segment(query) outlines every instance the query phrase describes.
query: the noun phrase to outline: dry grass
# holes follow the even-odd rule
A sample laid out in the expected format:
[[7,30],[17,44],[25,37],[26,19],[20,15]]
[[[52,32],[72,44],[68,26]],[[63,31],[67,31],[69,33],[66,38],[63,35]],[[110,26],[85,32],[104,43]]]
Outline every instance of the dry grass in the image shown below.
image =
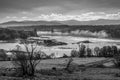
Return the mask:
[[[103,68],[98,66],[95,68],[88,68],[83,71],[82,72],[81,68],[76,68],[78,67],[77,65],[83,64],[96,61],[102,60],[105,58],[80,58],[82,59],[78,58],[74,58],[74,64],[73,64],[71,69],[74,71],[72,73],[66,72],[63,68],[65,67],[67,58],[63,58],[65,59],[53,59],[45,60],[41,61],[41,62],[37,67],[36,77],[33,79],[32,80],[120,80],[120,77],[117,77],[116,74],[119,73],[120,73],[120,70],[116,68]],[[8,76],[0,75],[0,80],[29,80],[31,79],[27,79],[29,78],[25,79],[21,77],[12,77]],[[11,62],[1,62],[0,65],[0,67],[9,67],[7,66],[12,67],[8,65],[11,65]]]

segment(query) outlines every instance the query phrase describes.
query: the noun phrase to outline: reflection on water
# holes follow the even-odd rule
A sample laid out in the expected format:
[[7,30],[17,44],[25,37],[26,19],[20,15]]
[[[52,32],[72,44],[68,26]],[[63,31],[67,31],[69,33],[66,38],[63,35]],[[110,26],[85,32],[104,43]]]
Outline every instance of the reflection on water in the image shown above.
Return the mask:
[[[38,46],[37,49],[39,50],[40,49],[47,54],[55,53],[57,57],[58,56],[62,56],[64,54],[68,54],[69,55],[71,51],[71,50],[75,49],[78,50],[78,44],[74,44],[72,43],[76,43],[80,41],[88,40],[93,43],[84,43],[86,46],[91,48],[91,49],[97,46],[100,47],[106,46],[109,45],[115,45],[119,43],[120,43],[120,40],[107,39],[93,38],[79,37],[65,36],[44,36],[46,37],[50,37],[52,39],[57,39],[55,40],[60,41],[68,43],[68,45],[56,46],[50,47]],[[18,43],[2,43],[1,41],[0,45],[0,49],[10,50],[15,48],[17,44],[18,45],[21,45]],[[120,47],[119,45],[116,46]]]

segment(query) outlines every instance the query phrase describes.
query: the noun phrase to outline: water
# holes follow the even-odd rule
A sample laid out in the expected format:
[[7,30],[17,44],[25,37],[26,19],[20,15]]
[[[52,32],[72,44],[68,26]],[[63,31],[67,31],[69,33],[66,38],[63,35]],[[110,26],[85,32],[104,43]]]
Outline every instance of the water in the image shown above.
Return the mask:
[[[91,48],[92,49],[97,46],[97,47],[101,47],[109,45],[111,45],[109,46],[114,45],[120,47],[120,46],[116,44],[120,43],[120,40],[108,39],[94,38],[79,37],[67,36],[45,36],[43,37],[48,37],[52,39],[56,39],[58,41],[65,42],[69,44],[67,45],[55,46],[51,47],[39,46],[38,45],[37,50],[40,50],[44,52],[49,55],[49,54],[54,53],[55,53],[57,57],[59,57],[63,55],[64,54],[70,55],[72,49],[73,50],[78,50],[78,44],[72,44],[80,41],[88,40],[93,43],[84,43],[86,46]],[[16,45],[19,45],[22,46],[18,43],[2,43],[1,41],[0,45],[0,49],[11,50],[16,48]],[[23,48],[24,48],[23,44],[22,47]]]

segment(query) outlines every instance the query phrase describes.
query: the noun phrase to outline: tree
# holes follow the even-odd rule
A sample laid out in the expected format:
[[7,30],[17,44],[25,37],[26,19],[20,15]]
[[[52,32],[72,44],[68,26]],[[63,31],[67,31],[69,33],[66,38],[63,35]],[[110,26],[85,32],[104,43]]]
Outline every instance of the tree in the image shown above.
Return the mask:
[[52,33],[54,33],[54,29],[52,27],[51,32]]
[[37,33],[37,29],[35,27],[34,29],[33,33],[34,31],[34,36],[37,37],[38,36]]
[[20,31],[19,34],[20,34],[20,38],[24,39],[28,39],[27,38],[29,35],[24,31]]
[[92,50],[89,48],[86,49],[87,55],[87,57],[91,57],[92,55]]
[[114,55],[118,54],[118,50],[116,46],[112,46],[111,49],[112,54]]
[[85,45],[81,44],[80,46],[79,44],[79,57],[84,57],[86,52],[85,47],[86,49]]
[[99,56],[104,57],[108,57],[108,55],[107,46],[105,46],[101,48],[100,53],[101,55]]
[[100,57],[100,48],[99,47],[95,47],[94,50],[94,52],[95,56]]
[[65,54],[63,54],[63,58],[68,58],[69,56]]
[[65,69],[66,70],[69,72],[71,70],[69,69],[71,64],[73,61],[74,60],[70,57],[69,59],[68,57],[68,61],[66,66]]
[[113,61],[116,67],[120,68],[120,55],[115,55],[114,57],[114,61]]
[[56,58],[56,57],[55,53],[52,53],[48,56],[51,58]]
[[5,51],[6,50],[0,49],[0,60],[6,60],[7,59],[7,55]]
[[[41,60],[41,57],[38,57],[38,55],[41,54],[41,51],[37,51],[36,49],[37,45],[35,44],[36,45],[30,44],[24,44],[24,47],[26,51],[22,51],[21,49],[23,48],[20,46],[17,47],[16,51],[13,52],[14,58],[15,56],[15,61],[13,61],[13,65],[14,63],[15,67],[19,67],[21,69],[20,73],[21,72],[23,76],[34,76],[36,68],[36,67]],[[36,58],[37,56],[37,59],[34,58]]]
[[72,50],[71,53],[71,57],[79,57],[79,55],[78,51],[74,50]]
[[[112,57],[114,58],[114,63],[116,67],[120,68],[120,49],[118,49],[116,54]],[[112,46],[112,48],[113,48],[113,47]],[[115,49],[116,49],[116,48],[115,47]]]

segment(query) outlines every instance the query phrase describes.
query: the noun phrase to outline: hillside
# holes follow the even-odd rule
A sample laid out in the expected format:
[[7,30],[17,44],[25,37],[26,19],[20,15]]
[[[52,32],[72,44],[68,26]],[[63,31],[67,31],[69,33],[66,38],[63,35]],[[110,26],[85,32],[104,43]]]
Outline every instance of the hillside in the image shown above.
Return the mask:
[[99,19],[99,20],[85,21],[78,21],[74,20],[62,21],[60,23],[68,25],[116,25],[120,24],[120,20],[111,20]]
[[120,20],[111,20],[99,19],[99,20],[85,21],[78,21],[74,20],[60,21],[11,21],[3,23],[0,24],[0,26],[5,27],[11,27],[18,26],[16,27],[21,26],[31,26],[35,25],[33,26],[44,25],[116,25],[120,24]]
[[15,27],[20,26],[26,26],[39,25],[62,25],[64,24],[54,21],[8,21],[10,22],[1,23],[0,26],[5,27],[10,27],[17,26]]

